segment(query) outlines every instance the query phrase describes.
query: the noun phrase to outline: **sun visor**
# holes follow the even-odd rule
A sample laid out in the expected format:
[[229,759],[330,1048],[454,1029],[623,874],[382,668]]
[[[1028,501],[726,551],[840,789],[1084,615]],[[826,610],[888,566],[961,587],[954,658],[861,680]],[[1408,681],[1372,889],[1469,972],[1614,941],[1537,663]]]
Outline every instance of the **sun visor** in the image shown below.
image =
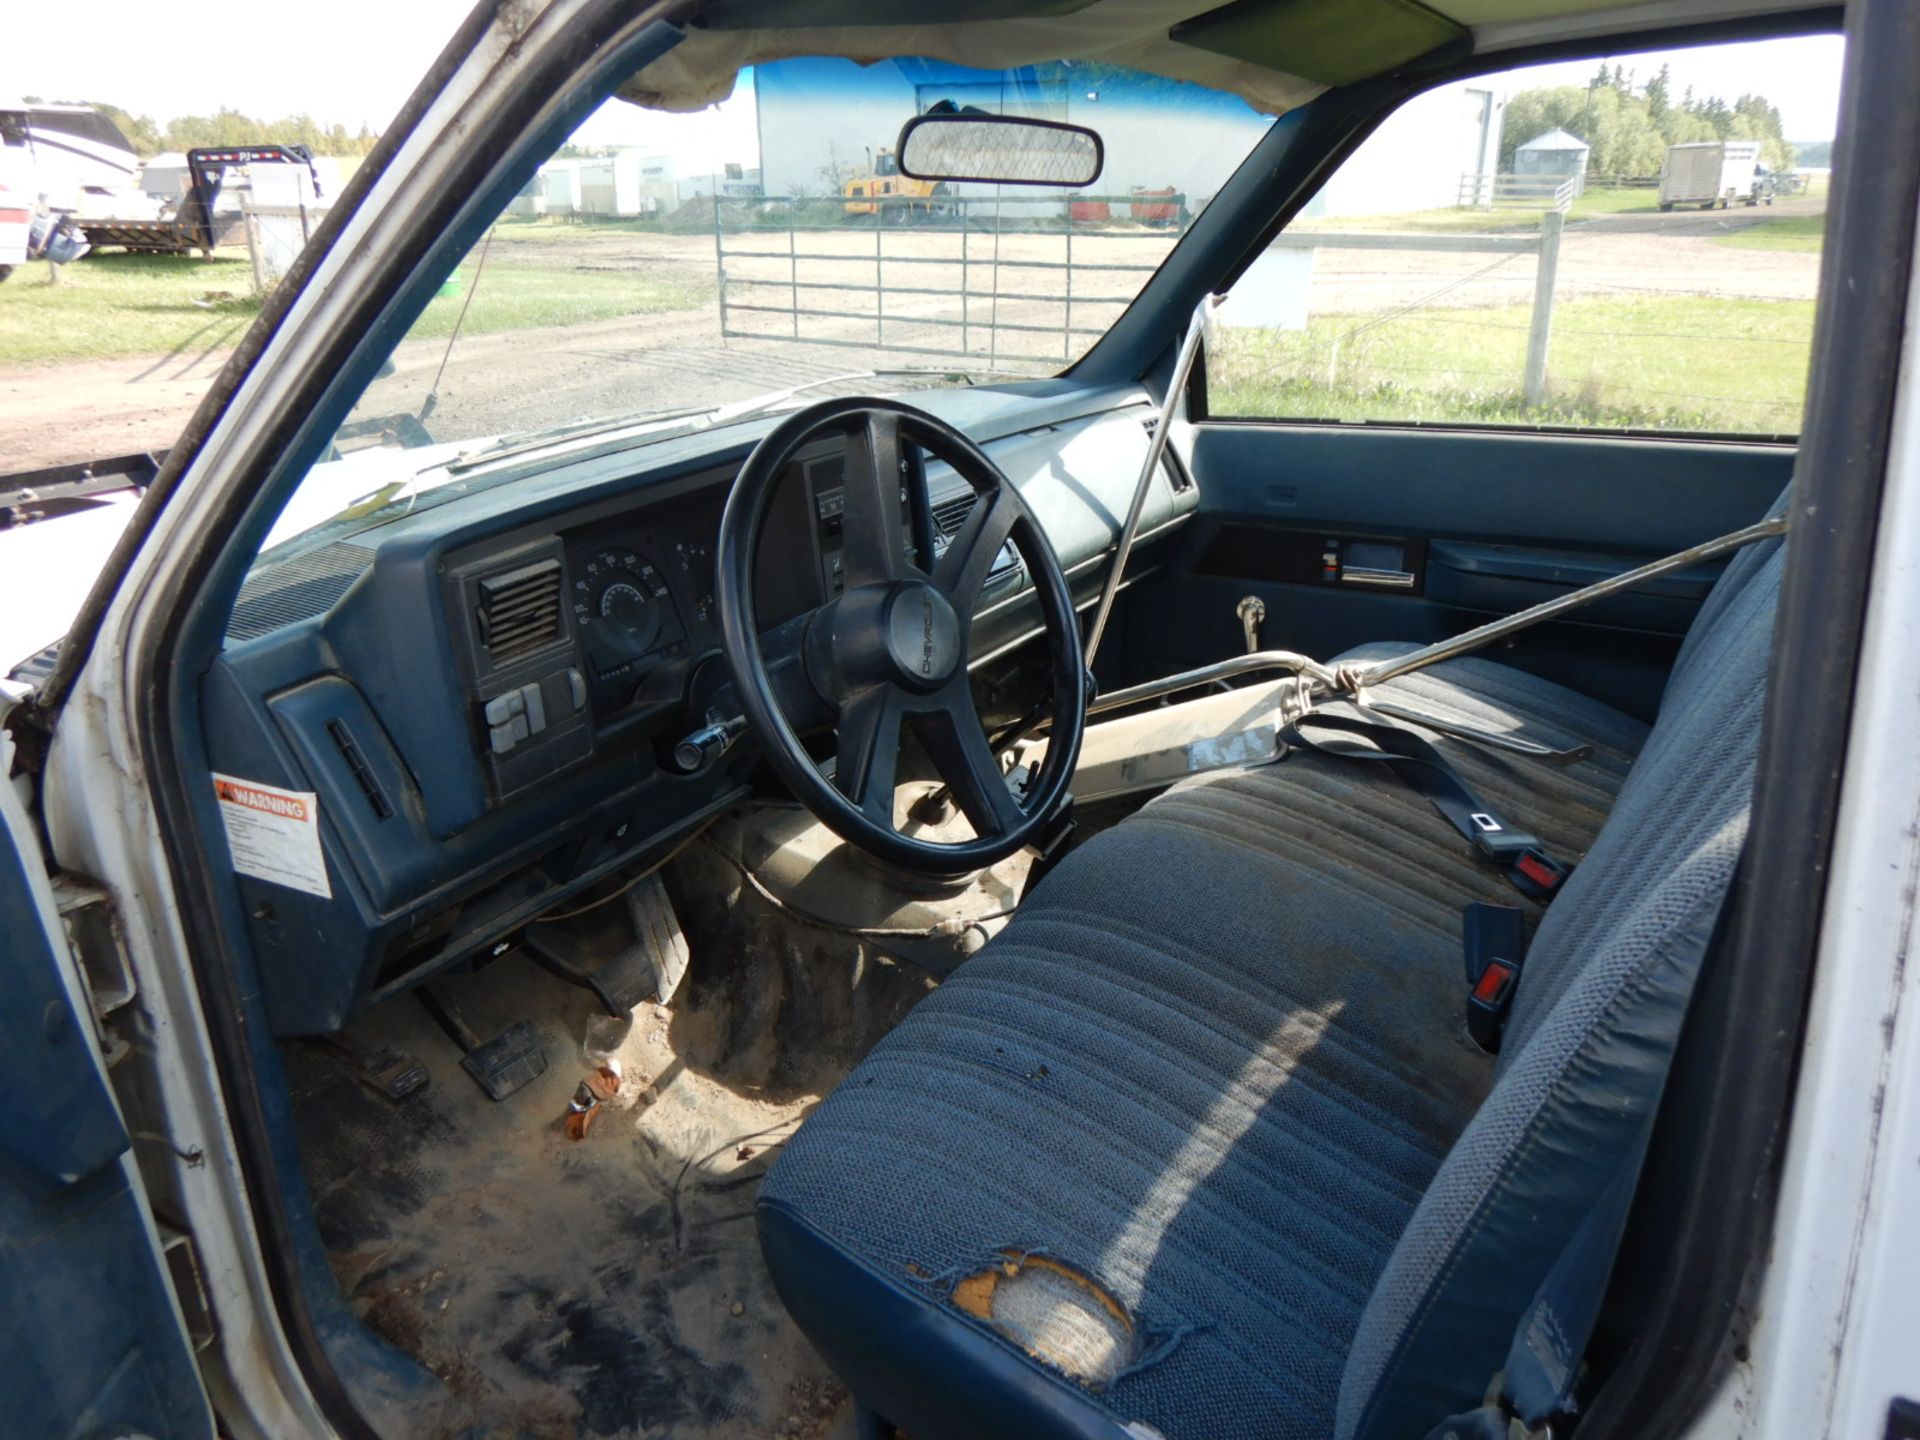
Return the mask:
[[1271,69],[1280,69],[1326,86],[1343,85],[1384,73],[1452,41],[1467,40],[1468,30],[1416,0],[1239,0],[1171,28],[1172,41]]
[[[922,24],[926,18],[926,0],[715,0],[692,21],[695,27],[712,30],[852,28]],[[1088,8],[1096,0],[969,0],[967,15],[968,23],[993,22],[1021,18],[1068,15]]]
[[[840,57],[867,65],[908,56],[996,72],[1066,60],[1100,63],[1200,85],[1237,96],[1259,111],[1276,116],[1305,103],[1327,87],[1292,71],[1169,38],[1169,30],[1218,9],[1217,0],[983,0],[977,11],[993,17],[987,22],[927,23],[925,0],[721,0],[690,24],[682,41],[620,86],[620,97],[655,110],[693,111],[727,99],[741,69],[801,57]],[[887,22],[910,11],[913,21]]]

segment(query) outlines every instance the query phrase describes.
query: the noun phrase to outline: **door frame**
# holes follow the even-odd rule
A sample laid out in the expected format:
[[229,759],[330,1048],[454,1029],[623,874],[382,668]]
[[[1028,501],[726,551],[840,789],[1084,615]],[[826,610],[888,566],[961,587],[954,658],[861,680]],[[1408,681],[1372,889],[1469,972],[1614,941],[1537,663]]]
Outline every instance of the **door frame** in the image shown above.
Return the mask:
[[[187,756],[199,742],[186,657],[213,621],[200,602],[221,550],[238,530],[262,526],[259,488],[334,375],[356,380],[368,325],[430,259],[423,234],[437,241],[497,168],[473,138],[526,136],[556,76],[576,75],[600,49],[685,6],[654,5],[635,18],[614,0],[559,0],[511,40],[477,12],[334,225],[335,248],[311,260],[307,281],[251,335],[236,368],[210,395],[142,527],[129,530],[129,584],[90,618],[105,644],[76,643],[53,693],[72,697],[49,761],[47,803],[57,851],[97,860],[90,869],[155,900],[129,936],[139,959],[174,990],[167,996],[181,1057],[213,1055],[219,1078],[181,1062],[171,1079],[185,1111],[205,1116],[204,1221],[230,1227],[217,1267],[232,1273],[221,1306],[226,1372],[254,1426],[277,1435],[371,1435],[325,1351],[297,1262],[282,1165],[254,1068],[263,1027],[250,1023],[235,897],[199,852]],[[1791,1036],[1800,1033],[1819,907],[1804,871],[1830,851],[1846,720],[1802,714],[1811,686],[1792,685],[1771,696],[1754,858],[1735,906],[1742,955],[1759,953],[1758,970],[1728,983],[1736,1020],[1760,1014]],[[1803,452],[1803,506],[1830,506],[1790,551],[1780,657],[1851,692],[1897,366],[1872,372],[1872,385],[1851,399],[1817,380]],[[1204,244],[1171,259],[1075,377],[1089,380],[1123,359],[1133,370],[1179,327],[1197,295],[1257,253],[1264,236],[1244,215],[1200,231]],[[1485,54],[1445,72],[1370,83],[1368,114],[1349,103],[1324,110],[1317,151],[1259,179],[1280,222],[1401,97],[1440,81],[1595,48],[1589,43]],[[1704,1395],[1718,1334],[1703,1324],[1666,1353],[1672,1368],[1609,1392],[1588,1422],[1594,1435],[1658,1434]],[[1728,1225],[1723,1193],[1703,1186],[1677,1258],[1700,1293],[1690,1304],[1707,1319],[1746,1271],[1759,1221]],[[1777,1157],[1797,1046],[1782,1045],[1759,1102],[1745,1095],[1709,1152],[1734,1181],[1764,1177]],[[1903,0],[1857,0],[1852,22],[1865,38],[1898,27]],[[1843,444],[1850,403],[1882,416],[1880,449]],[[1884,149],[1876,151],[1876,186],[1894,201],[1913,197],[1906,147],[1890,188]],[[1801,902],[1792,924],[1758,929],[1788,891],[1761,889],[1790,875]],[[1789,21],[1777,16],[1685,31],[1720,40]],[[1857,311],[1843,295],[1821,332],[1820,363],[1836,358],[1838,320]],[[1860,67],[1871,92],[1907,81],[1888,63]],[[1630,1413],[1636,1398],[1658,1400],[1637,1432],[1609,1416]],[[1816,560],[1858,562],[1843,585],[1812,568]],[[1611,40],[1612,45],[1678,43],[1678,31]],[[456,123],[469,142],[433,152],[433,140]],[[1843,467],[1821,474],[1807,457],[1846,453]],[[1913,208],[1908,204],[1901,255],[1910,261]],[[1778,816],[1789,808],[1805,825],[1788,829]],[[1869,329],[1891,323],[1868,311]]]

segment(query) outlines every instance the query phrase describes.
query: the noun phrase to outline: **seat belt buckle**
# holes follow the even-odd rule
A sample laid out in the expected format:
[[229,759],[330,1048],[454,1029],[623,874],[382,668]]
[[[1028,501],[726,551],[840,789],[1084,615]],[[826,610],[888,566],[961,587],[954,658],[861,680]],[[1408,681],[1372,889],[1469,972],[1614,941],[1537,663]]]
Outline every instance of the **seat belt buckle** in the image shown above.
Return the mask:
[[1571,867],[1562,864],[1534,845],[1524,851],[1509,865],[1509,871],[1515,885],[1530,898],[1545,900],[1554,897],[1572,872]]
[[1505,1017],[1511,1005],[1520,972],[1519,964],[1506,959],[1493,959],[1488,962],[1469,992],[1467,1023],[1469,1035],[1479,1047],[1491,1053],[1498,1051]]
[[1525,947],[1525,919],[1521,908],[1475,902],[1464,907],[1462,933],[1466,980],[1468,987],[1467,1027],[1473,1042],[1490,1053],[1496,1052],[1521,971]]

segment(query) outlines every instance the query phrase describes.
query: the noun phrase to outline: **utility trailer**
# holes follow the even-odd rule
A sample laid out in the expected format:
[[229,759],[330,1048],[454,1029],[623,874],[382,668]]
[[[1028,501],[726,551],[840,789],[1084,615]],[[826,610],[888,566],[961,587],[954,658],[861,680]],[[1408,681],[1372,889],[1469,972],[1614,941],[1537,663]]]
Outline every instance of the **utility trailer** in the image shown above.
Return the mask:
[[157,476],[164,452],[137,452],[112,458],[0,475],[0,531],[63,516],[86,508],[117,492],[143,492]]
[[316,197],[320,194],[319,178],[310,149],[304,145],[267,144],[198,148],[187,151],[188,188],[170,215],[163,212],[150,216],[75,217],[91,247],[112,246],[151,253],[185,254],[196,248],[209,257],[220,246],[241,241],[244,218],[238,210],[221,211],[217,204],[229,169],[266,162],[306,165]]
[[1679,204],[1698,204],[1705,208],[1728,208],[1737,199],[1750,206],[1772,201],[1772,187],[1763,181],[1765,171],[1760,162],[1761,144],[1756,141],[1685,142],[1670,146],[1662,169],[1658,199],[1660,210],[1669,211]]

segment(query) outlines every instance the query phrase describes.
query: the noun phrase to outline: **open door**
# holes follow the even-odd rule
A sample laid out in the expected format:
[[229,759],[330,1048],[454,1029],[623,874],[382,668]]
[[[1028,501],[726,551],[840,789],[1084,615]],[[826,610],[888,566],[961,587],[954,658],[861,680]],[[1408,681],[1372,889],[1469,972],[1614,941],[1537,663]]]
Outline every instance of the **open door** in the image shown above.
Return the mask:
[[131,1436],[173,1440],[213,1436],[214,1422],[132,1153],[133,1142],[109,1082],[95,1027],[31,822],[13,784],[11,739],[0,730],[0,950],[5,959],[5,985],[0,987],[0,1296],[0,1432],[57,1440]]

